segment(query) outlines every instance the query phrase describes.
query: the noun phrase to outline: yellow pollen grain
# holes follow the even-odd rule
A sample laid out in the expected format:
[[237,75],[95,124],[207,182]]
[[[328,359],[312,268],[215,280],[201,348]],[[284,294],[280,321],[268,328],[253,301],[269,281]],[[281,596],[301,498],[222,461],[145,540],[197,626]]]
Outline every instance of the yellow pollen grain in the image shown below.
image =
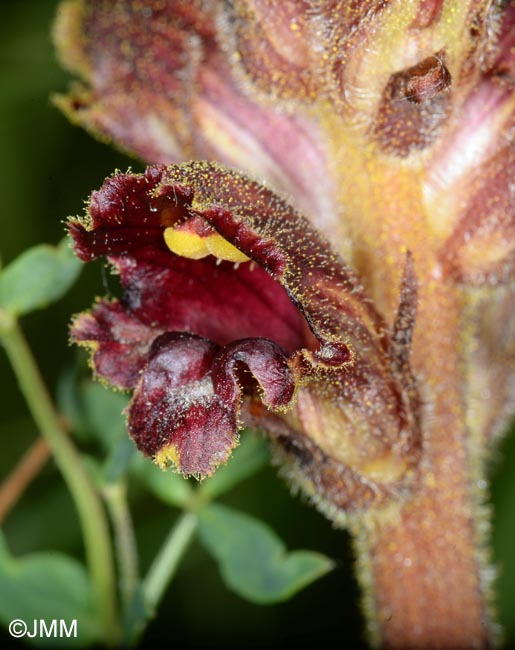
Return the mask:
[[178,452],[176,448],[173,444],[169,444],[157,452],[153,459],[155,464],[159,466],[160,469],[164,470],[168,468],[172,465],[178,468],[180,463],[180,457]]
[[173,253],[191,259],[201,259],[211,254],[219,259],[237,263],[250,261],[250,258],[243,253],[219,234],[214,233],[206,237],[202,237],[195,233],[169,227],[164,230],[164,239],[167,246]]

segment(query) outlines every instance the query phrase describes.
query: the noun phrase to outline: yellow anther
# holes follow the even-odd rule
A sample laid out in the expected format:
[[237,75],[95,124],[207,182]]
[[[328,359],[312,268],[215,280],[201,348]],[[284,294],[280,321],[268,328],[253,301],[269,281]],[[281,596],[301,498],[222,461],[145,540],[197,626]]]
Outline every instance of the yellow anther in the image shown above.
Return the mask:
[[211,254],[206,245],[206,238],[201,237],[195,233],[176,229],[169,227],[164,230],[164,240],[169,249],[174,253],[180,256],[192,259],[201,259]]
[[205,239],[206,246],[210,253],[220,259],[236,263],[249,261],[251,259],[243,253],[219,234],[217,233],[211,235]]
[[211,254],[219,259],[237,263],[249,261],[251,259],[243,253],[219,234],[215,233],[202,237],[195,233],[170,227],[165,229],[164,234],[165,243],[172,252],[183,257],[194,259],[201,259]]

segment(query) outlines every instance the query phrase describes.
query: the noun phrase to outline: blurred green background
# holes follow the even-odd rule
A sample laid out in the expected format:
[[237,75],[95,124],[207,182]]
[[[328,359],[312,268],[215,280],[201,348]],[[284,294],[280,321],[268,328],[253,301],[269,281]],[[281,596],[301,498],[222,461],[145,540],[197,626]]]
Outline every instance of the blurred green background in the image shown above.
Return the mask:
[[[4,265],[26,248],[42,242],[55,243],[63,236],[63,218],[82,212],[82,202],[115,168],[141,170],[142,165],[103,145],[72,125],[50,104],[50,93],[66,89],[67,76],[56,63],[48,33],[56,7],[55,0],[2,0],[0,17],[0,178],[1,204],[0,253]],[[168,641],[175,647],[310,646],[340,637],[344,646],[363,647],[357,588],[352,573],[352,557],[347,534],[332,529],[330,524],[297,497],[293,497],[271,468],[242,483],[225,501],[268,522],[290,548],[306,548],[320,551],[337,561],[337,569],[284,604],[272,606],[252,606],[224,588],[213,560],[199,547],[193,545],[155,621],[150,625],[142,645]],[[5,522],[5,533],[14,554],[56,549],[81,558],[82,550],[75,510],[52,463],[48,464]],[[53,391],[62,372],[73,363],[78,353],[67,345],[67,328],[70,315],[91,304],[93,296],[105,294],[100,265],[89,265],[70,294],[56,305],[23,319],[23,325],[49,386]],[[499,607],[509,647],[515,646],[515,436],[508,437],[492,463],[495,561],[501,573],[497,585]],[[35,438],[36,431],[16,385],[4,354],[0,349],[1,419],[0,481],[6,475]],[[176,513],[149,497],[134,499],[134,516],[144,570],[170,528]],[[0,642],[15,643],[5,632],[1,633]]]

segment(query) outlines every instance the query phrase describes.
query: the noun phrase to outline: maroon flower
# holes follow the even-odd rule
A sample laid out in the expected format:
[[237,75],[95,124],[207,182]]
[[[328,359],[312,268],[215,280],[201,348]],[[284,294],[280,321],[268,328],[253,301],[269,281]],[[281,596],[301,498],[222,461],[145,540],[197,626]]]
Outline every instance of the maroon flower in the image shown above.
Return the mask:
[[163,465],[173,460],[181,472],[206,475],[227,458],[242,423],[267,430],[286,459],[287,473],[328,515],[340,521],[346,511],[357,535],[371,631],[389,647],[487,647],[491,638],[486,559],[477,547],[485,529],[481,493],[485,449],[513,413],[515,228],[514,155],[515,111],[514,0],[363,0],[151,0],[67,1],[57,22],[56,41],[64,63],[82,79],[56,101],[74,121],[153,164],[196,158],[215,159],[264,182],[264,186],[209,163],[148,169],[145,176],[116,175],[93,197],[86,221],[70,223],[78,253],[85,261],[105,254],[120,273],[124,294],[121,302],[102,302],[74,322],[74,338],[93,348],[96,372],[115,385],[134,391],[128,425],[139,447]]
[[[118,271],[124,291],[121,301],[99,301],[91,312],[77,316],[72,329],[73,338],[92,349],[95,371],[117,388],[134,390],[128,417],[129,429],[138,447],[162,466],[174,463],[184,475],[209,476],[238,442],[238,429],[247,421],[270,431],[329,502],[359,508],[405,488],[420,451],[417,398],[409,366],[409,349],[416,297],[411,257],[407,262],[398,317],[392,333],[367,298],[356,277],[315,230],[284,201],[257,183],[214,164],[192,163],[186,165],[148,168],[144,175],[118,174],[107,180],[101,190],[92,195],[86,220],[69,222],[77,253],[84,262],[105,255]],[[325,418],[347,425],[344,442],[326,440]]]

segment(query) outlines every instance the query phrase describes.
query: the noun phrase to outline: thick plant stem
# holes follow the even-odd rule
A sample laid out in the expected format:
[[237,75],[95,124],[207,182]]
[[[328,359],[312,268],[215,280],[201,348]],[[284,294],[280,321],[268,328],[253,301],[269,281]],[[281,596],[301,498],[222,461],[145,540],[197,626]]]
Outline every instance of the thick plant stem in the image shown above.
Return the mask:
[[365,607],[369,622],[369,634],[374,644],[383,648],[457,649],[490,648],[494,631],[487,605],[488,577],[481,551],[477,551],[477,522],[471,521],[466,508],[447,508],[445,499],[437,491],[426,491],[415,499],[400,515],[375,526],[361,528],[356,536],[361,578],[365,593]]
[[161,599],[178,566],[181,559],[192,539],[198,524],[197,515],[191,512],[185,512],[180,517],[168,536],[150,568],[143,584],[143,594],[144,600],[150,611],[154,610]]
[[6,351],[15,373],[21,390],[37,425],[50,446],[55,461],[75,502],[82,530],[89,571],[96,594],[96,601],[106,643],[116,645],[120,637],[120,631],[117,614],[115,573],[108,525],[102,503],[87,474],[77,450],[61,426],[59,419],[27,343],[16,320],[5,314],[1,314],[0,329],[0,339]]
[[[430,391],[431,414],[426,420],[424,459],[419,470],[418,488],[396,512],[378,516],[373,522],[362,522],[357,528],[357,546],[371,637],[383,648],[485,649],[493,645],[497,632],[490,607],[492,570],[488,565],[489,524],[484,491],[486,483],[483,473],[485,440],[475,439],[468,422],[457,373],[461,371],[459,318],[455,305],[459,297],[455,291],[443,290],[438,300],[447,307],[419,333],[420,339],[431,336],[431,327],[444,326],[449,335],[441,344],[438,355],[415,358],[415,362],[426,374]],[[421,311],[429,307],[422,301]],[[428,344],[418,349],[430,349]]]
[[[471,352],[477,344],[470,294],[461,284],[442,280],[441,248],[445,235],[437,230],[432,217],[437,205],[426,203],[423,167],[399,164],[399,159],[383,158],[367,148],[367,138],[343,127],[331,114],[326,120],[333,138],[334,178],[352,178],[352,183],[342,182],[338,200],[354,218],[348,219],[355,259],[362,280],[388,323],[394,322],[399,302],[397,293],[406,250],[413,254],[418,299],[410,362],[418,388],[420,402],[421,460],[410,472],[413,487],[398,496],[386,512],[368,512],[353,522],[358,558],[358,576],[363,587],[369,635],[376,645],[386,648],[454,649],[489,648],[496,631],[489,606],[491,569],[488,565],[488,520],[485,505],[483,465],[488,443],[481,425],[474,422],[473,378],[468,375]],[[486,404],[475,404],[480,413]],[[387,284],[383,278],[396,278]]]

